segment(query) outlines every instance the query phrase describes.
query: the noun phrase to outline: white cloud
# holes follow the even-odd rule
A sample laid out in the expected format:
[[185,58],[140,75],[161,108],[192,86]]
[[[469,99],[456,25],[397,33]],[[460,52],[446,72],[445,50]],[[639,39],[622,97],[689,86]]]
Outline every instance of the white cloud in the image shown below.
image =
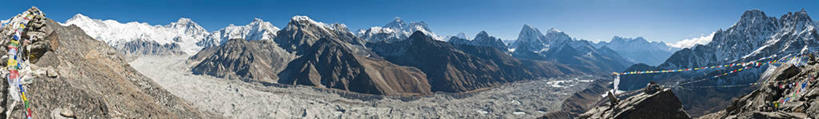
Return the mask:
[[703,35],[699,37],[692,38],[686,39],[672,43],[667,43],[668,46],[679,48],[689,48],[694,46],[698,44],[706,44],[712,41],[715,32],[708,35]]

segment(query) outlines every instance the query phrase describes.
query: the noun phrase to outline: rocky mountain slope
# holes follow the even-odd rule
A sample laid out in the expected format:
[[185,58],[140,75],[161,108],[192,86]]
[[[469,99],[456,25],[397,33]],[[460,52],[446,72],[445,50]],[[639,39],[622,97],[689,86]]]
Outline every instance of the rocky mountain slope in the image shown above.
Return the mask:
[[[770,17],[760,10],[749,10],[744,12],[737,23],[727,29],[717,31],[710,43],[683,49],[674,53],[667,61],[658,66],[635,65],[630,67],[626,71],[654,69],[667,69],[690,68],[756,60],[765,57],[774,56],[781,57],[804,53],[815,52],[819,46],[817,30],[811,19],[804,10],[783,15],[779,18]],[[682,95],[681,100],[687,106],[686,108],[692,115],[697,116],[713,111],[717,111],[723,107],[728,105],[731,98],[740,96],[754,90],[753,88],[747,87],[738,87],[711,89],[674,90],[678,95]],[[710,78],[726,71],[722,70],[702,70],[692,72],[623,76],[621,84],[619,89],[630,90],[642,88],[647,81],[654,81],[667,84],[672,84],[698,79]],[[759,81],[761,74],[766,70],[767,66],[748,70],[739,73],[721,77],[717,79],[698,82],[690,85],[703,85],[707,86],[724,85],[735,85],[753,83]]]
[[[416,67],[426,73],[433,91],[458,92],[468,91],[491,86],[506,82],[529,79],[534,79],[538,76],[559,75],[571,72],[566,70],[560,70],[555,66],[550,64],[532,65],[527,65],[502,51],[498,49],[489,47],[462,46],[466,50],[461,50],[451,44],[441,41],[437,41],[421,32],[415,32],[406,40],[391,42],[378,42],[368,44],[377,54],[394,63],[400,65]],[[530,66],[534,67],[541,66],[541,70],[531,70],[525,66]]]
[[195,74],[205,74],[230,79],[241,79],[247,81],[257,81],[261,82],[274,83],[278,81],[277,74],[285,68],[286,64],[295,58],[295,56],[287,52],[271,40],[254,40],[250,41],[243,39],[232,39],[221,45],[206,48],[189,58],[190,62],[195,63],[191,70]]
[[310,85],[323,88],[332,88],[350,91],[374,94],[393,95],[425,95],[431,93],[429,84],[426,79],[426,75],[418,69],[396,65],[381,59],[366,57],[370,55],[368,50],[364,48],[364,41],[353,35],[344,25],[338,24],[328,25],[314,21],[305,16],[295,16],[284,30],[281,31],[275,41],[286,50],[298,56],[299,57],[288,63],[287,67],[278,75],[280,79],[277,83],[288,84],[293,84]]
[[[83,30],[75,25],[64,26],[50,19],[39,16],[31,21],[25,31],[24,36],[34,36],[31,47],[32,51],[31,64],[29,68],[33,71],[30,84],[25,85],[26,95],[30,101],[34,118],[61,118],[65,117],[84,118],[216,118],[193,107],[187,102],[171,94],[150,79],[144,76],[130,67],[116,50],[105,43],[85,34]],[[14,118],[22,118],[23,108],[18,104],[9,114],[3,114],[3,116],[10,115]],[[5,96],[3,102],[5,108],[14,103],[10,102],[10,97]],[[5,27],[2,31],[4,35],[10,35],[10,27]],[[4,45],[8,43],[10,37],[0,37]],[[2,95],[11,95],[4,90]],[[28,11],[40,11],[33,8]],[[3,50],[3,55],[7,52]],[[7,85],[3,85],[5,90]]]
[[815,85],[817,82],[819,67],[814,57],[807,65],[799,66],[788,64],[773,69],[763,75],[763,81],[759,83],[759,88],[746,95],[741,97],[728,106],[724,110],[704,116],[701,118],[710,119],[725,119],[748,118],[819,118],[819,100],[816,99],[819,94],[819,86]]
[[573,39],[565,33],[553,28],[549,30],[546,34],[543,34],[537,29],[528,25],[524,25],[516,41],[510,46],[513,56],[526,59],[531,59],[553,61],[561,64],[565,64],[584,72],[592,72],[606,74],[615,71],[620,71],[633,63],[618,54],[613,50],[607,47],[596,48],[590,41]]
[[662,63],[676,51],[680,49],[678,48],[671,47],[662,42],[650,42],[643,38],[642,37],[630,38],[615,36],[612,40],[607,42],[605,41],[595,43],[595,47],[600,48],[607,47],[615,51],[622,56],[626,58],[630,61],[636,63],[643,63],[654,66],[658,65]]

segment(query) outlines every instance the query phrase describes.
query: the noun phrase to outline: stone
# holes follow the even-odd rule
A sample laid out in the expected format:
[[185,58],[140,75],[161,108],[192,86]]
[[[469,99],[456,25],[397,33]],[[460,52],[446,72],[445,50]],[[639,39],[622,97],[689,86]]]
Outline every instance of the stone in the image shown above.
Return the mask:
[[57,78],[59,76],[57,71],[55,71],[52,67],[48,67],[46,70],[46,75],[50,78]]
[[74,112],[68,109],[62,109],[60,113],[61,116],[66,117],[72,118],[76,118]]

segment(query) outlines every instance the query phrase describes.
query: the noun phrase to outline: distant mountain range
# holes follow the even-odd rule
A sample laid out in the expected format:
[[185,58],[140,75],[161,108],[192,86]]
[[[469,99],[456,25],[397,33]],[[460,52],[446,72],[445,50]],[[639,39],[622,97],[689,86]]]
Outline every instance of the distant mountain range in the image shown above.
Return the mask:
[[187,54],[192,55],[205,47],[216,46],[224,43],[230,39],[263,40],[271,40],[276,34],[279,29],[270,23],[257,18],[247,25],[241,26],[230,25],[217,31],[209,32],[195,22],[188,18],[181,18],[177,21],[164,25],[152,25],[145,23],[133,22],[123,23],[113,20],[102,20],[90,18],[81,14],[77,14],[68,20],[62,25],[76,25],[94,38],[105,42],[124,53],[134,55],[144,55]]
[[189,19],[183,18],[167,25],[152,25],[136,22],[122,23],[112,20],[99,20],[79,14],[68,20],[63,25],[75,25],[81,28],[91,36],[112,46],[121,52],[134,56],[145,55],[192,55],[188,62],[192,63],[191,69],[194,74],[203,74],[232,79],[240,79],[250,82],[255,82],[310,85],[323,88],[332,88],[357,92],[388,95],[425,95],[435,91],[454,92],[463,92],[497,85],[508,82],[571,74],[607,74],[614,71],[622,71],[629,65],[636,63],[651,63],[665,56],[664,52],[652,52],[648,55],[637,55],[646,52],[632,51],[626,47],[643,46],[647,49],[666,51],[674,49],[657,42],[649,42],[642,38],[630,39],[617,37],[611,42],[593,43],[589,41],[575,39],[556,29],[551,29],[544,34],[532,26],[524,25],[519,38],[512,43],[491,36],[485,31],[480,32],[470,39],[464,34],[449,36],[446,40],[432,32],[424,22],[406,22],[398,18],[384,25],[359,30],[354,34],[343,24],[327,24],[313,20],[305,16],[294,16],[284,29],[280,29],[261,19],[255,19],[245,26],[230,25],[217,31],[209,32]]
[[553,61],[562,64],[570,65],[584,72],[611,72],[624,70],[625,68],[634,63],[619,55],[616,51],[615,51],[607,47],[596,48],[592,42],[585,40],[574,39],[565,33],[553,28],[549,30],[544,34],[537,29],[528,25],[524,25],[516,41],[510,46],[510,50],[513,56],[526,59],[531,59]]
[[679,50],[679,48],[669,46],[664,42],[651,42],[647,40],[642,37],[630,38],[616,36],[610,41],[602,41],[593,45],[598,48],[606,47],[612,49],[632,62],[639,63],[643,63],[656,66],[663,62],[675,51]]
[[357,35],[363,39],[367,41],[375,42],[380,41],[388,41],[388,42],[406,39],[413,33],[417,31],[427,34],[438,40],[441,40],[441,38],[430,31],[427,24],[423,21],[419,22],[410,22],[408,23],[397,17],[393,21],[388,23],[383,26],[377,26],[366,29],[362,29],[358,31]]

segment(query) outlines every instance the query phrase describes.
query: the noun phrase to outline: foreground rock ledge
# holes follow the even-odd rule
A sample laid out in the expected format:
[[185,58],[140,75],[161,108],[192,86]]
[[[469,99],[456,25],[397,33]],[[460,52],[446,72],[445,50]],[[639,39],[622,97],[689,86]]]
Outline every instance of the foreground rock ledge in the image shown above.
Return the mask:
[[579,118],[586,119],[608,119],[617,118],[615,119],[628,118],[653,119],[689,119],[691,118],[683,109],[680,101],[670,89],[664,89],[660,91],[652,94],[642,93],[620,101],[613,109],[608,104],[602,105],[592,109],[581,115]]

